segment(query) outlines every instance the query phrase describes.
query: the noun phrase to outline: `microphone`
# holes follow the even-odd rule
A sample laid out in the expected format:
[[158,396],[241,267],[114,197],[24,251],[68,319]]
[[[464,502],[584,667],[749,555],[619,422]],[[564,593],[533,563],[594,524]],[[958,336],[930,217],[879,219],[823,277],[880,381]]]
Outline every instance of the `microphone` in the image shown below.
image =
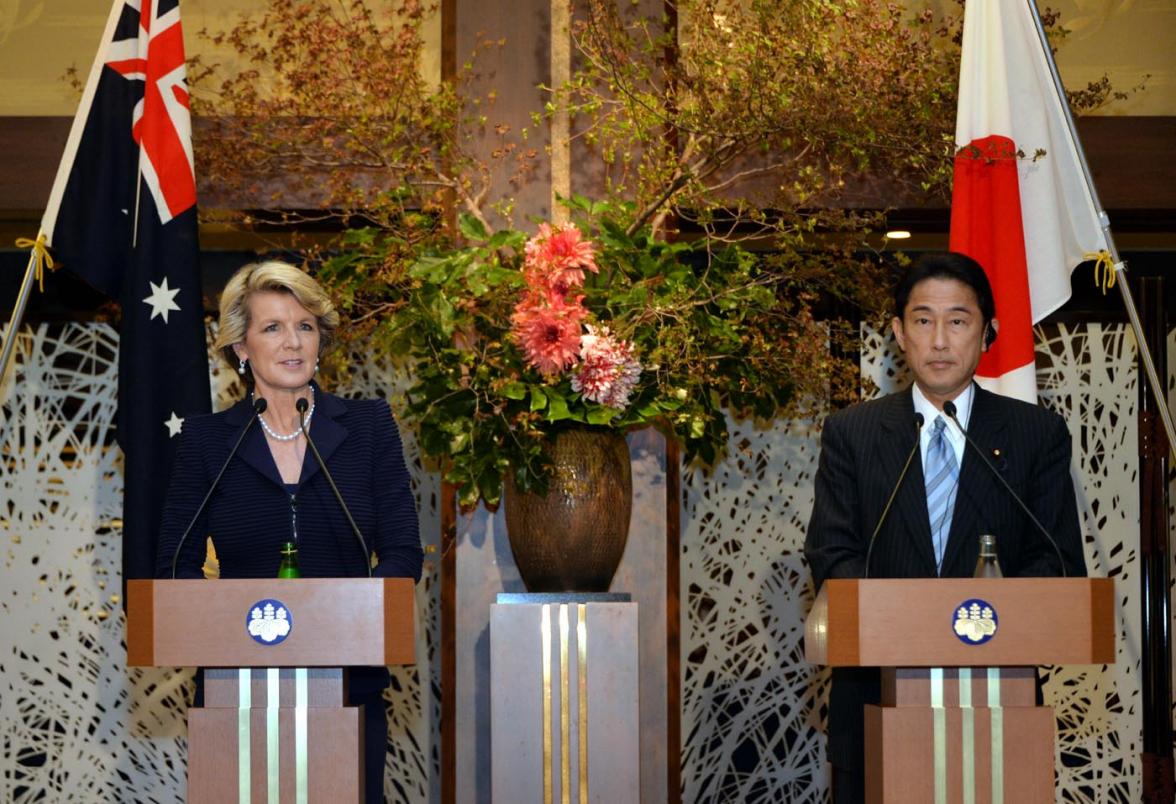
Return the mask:
[[244,438],[260,415],[268,408],[266,398],[258,397],[253,402],[253,411],[254,415],[250,416],[233,447],[183,534],[174,552],[171,564],[172,571],[171,575],[173,580],[176,576],[178,560],[183,546],[198,519],[204,511],[212,495],[228,466],[240,447]]
[[1035,516],[1026,504],[991,462],[976,443],[971,439],[966,430],[959,421],[956,414],[956,407],[952,401],[948,400],[943,404],[943,411],[956,425],[965,439],[966,443],[982,461],[991,473],[996,478],[1051,546],[1058,558],[1062,573],[1062,577],[1068,577],[1065,561],[1055,540]]
[[898,479],[886,503],[876,526],[870,538],[866,555],[865,572],[864,577],[869,579],[870,560],[875,541],[886,518],[895,500],[915,455],[919,451],[921,431],[925,420],[923,414],[916,412],[914,416],[914,422],[916,429],[916,438],[903,466]]
[[370,554],[364,538],[341,494],[326,464],[313,441],[305,424],[305,415],[309,405],[305,398],[299,398],[296,402],[296,409],[299,415],[300,427],[341,508],[362,548],[368,577],[372,577]]

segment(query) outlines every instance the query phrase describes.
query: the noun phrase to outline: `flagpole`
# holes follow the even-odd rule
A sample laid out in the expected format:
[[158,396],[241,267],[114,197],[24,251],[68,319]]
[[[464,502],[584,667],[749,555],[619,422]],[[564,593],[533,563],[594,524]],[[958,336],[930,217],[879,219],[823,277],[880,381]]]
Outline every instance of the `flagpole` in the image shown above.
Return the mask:
[[1167,436],[1169,451],[1176,457],[1176,434],[1171,413],[1164,396],[1165,385],[1160,381],[1151,352],[1144,334],[1132,293],[1126,278],[1126,265],[1119,255],[1110,227],[1110,220],[1100,201],[1081,142],[1077,134],[1076,128],[1050,45],[1034,0],[1025,0],[1030,8],[1040,42],[1070,134],[1070,140],[1076,151],[1083,175],[1087,191],[1097,215],[1107,248],[1112,260],[1118,287],[1133,331],[1151,390]]
[[4,389],[5,381],[8,375],[8,368],[15,346],[17,333],[23,322],[24,315],[35,277],[38,258],[36,248],[31,249],[25,274],[15,303],[9,326],[4,339],[3,348],[0,352],[0,394]]

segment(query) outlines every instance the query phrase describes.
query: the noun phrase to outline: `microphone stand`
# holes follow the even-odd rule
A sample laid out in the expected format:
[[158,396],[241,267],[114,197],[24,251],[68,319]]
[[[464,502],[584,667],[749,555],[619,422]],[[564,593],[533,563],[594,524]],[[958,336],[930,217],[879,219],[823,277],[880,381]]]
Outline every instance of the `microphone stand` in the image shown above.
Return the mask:
[[919,451],[921,431],[925,421],[924,416],[916,411],[914,419],[916,430],[916,438],[903,466],[898,479],[886,503],[875,528],[870,538],[866,555],[864,577],[868,580],[870,571],[870,560],[876,539],[885,520],[895,500],[915,455]]
[[308,406],[307,399],[299,398],[296,403],[296,408],[299,415],[300,428],[305,437],[338,502],[363,550],[364,562],[368,577],[372,578],[371,556],[364,538],[341,494],[326,464],[313,441],[305,422],[305,416]]
[[953,421],[964,437],[967,444],[972,447],[973,451],[987,467],[992,475],[996,478],[1017,504],[1022,512],[1029,518],[1053,549],[1059,561],[1063,577],[1068,577],[1066,563],[1056,542],[1045,527],[1040,522],[1021,498],[991,462],[967,432],[958,419],[956,408],[953,402],[949,400],[943,404],[943,412]]
[[203,513],[213,493],[232,459],[239,449],[246,435],[260,415],[267,409],[267,402],[265,398],[257,397],[253,405],[253,412],[232,448],[229,454],[184,532],[174,552],[171,564],[171,578],[175,580],[177,569],[178,561],[182,548],[198,519]]

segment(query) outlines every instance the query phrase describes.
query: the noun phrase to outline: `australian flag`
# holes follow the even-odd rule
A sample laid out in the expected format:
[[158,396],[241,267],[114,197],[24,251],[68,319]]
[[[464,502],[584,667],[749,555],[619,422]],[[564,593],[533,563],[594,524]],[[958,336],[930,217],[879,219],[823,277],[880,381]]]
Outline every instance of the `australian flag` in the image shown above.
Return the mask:
[[124,456],[123,579],[153,577],[155,540],[177,437],[185,417],[210,411],[210,393],[198,253],[196,193],[184,51],[178,0],[115,0],[96,60],[90,72],[42,222],[42,231],[58,262],[121,304],[117,434]]

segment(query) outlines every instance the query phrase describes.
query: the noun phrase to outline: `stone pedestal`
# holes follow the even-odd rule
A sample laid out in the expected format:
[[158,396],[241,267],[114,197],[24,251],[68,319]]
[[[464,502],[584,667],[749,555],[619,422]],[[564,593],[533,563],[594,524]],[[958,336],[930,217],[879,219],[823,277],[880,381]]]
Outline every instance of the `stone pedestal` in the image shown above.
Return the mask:
[[493,802],[533,802],[550,801],[634,803],[641,801],[638,605],[621,594],[500,594],[490,613],[491,763]]

